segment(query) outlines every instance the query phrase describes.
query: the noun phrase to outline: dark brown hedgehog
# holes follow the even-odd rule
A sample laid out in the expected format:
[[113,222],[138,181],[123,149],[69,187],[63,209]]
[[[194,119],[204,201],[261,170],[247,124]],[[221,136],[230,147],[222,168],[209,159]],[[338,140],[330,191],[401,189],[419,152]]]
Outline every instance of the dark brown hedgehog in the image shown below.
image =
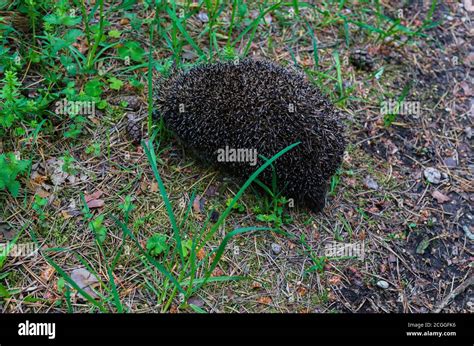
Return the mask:
[[[282,67],[272,62],[247,59],[238,62],[222,62],[197,66],[185,71],[175,72],[159,86],[156,114],[163,116],[166,126],[174,132],[184,144],[201,158],[238,177],[246,179],[265,161],[260,156],[269,158],[296,141],[301,143],[275,161],[277,180],[284,195],[309,207],[315,211],[323,210],[329,180],[341,163],[345,145],[343,126],[335,109],[325,96],[299,72]],[[270,186],[272,179],[272,170],[268,168],[258,177],[262,182]],[[259,157],[255,165],[254,157],[255,149]]]

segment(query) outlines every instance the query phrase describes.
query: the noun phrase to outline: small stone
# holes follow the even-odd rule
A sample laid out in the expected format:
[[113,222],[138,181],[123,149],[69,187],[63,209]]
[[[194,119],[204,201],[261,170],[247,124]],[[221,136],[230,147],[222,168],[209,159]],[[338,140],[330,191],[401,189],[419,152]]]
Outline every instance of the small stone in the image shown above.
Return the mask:
[[197,16],[200,21],[204,23],[206,23],[210,20],[209,19],[208,15],[204,12],[199,12],[199,14]]
[[474,234],[472,233],[467,225],[463,225],[463,230],[466,236],[467,236],[469,240],[473,241],[474,239]]
[[467,139],[471,139],[472,137],[472,128],[469,126],[465,128],[464,130],[465,136],[466,134]]
[[453,168],[457,167],[458,163],[456,159],[452,157],[449,157],[445,159],[444,160],[445,165],[449,168]]
[[428,182],[435,184],[439,184],[441,180],[441,172],[435,168],[431,167],[424,169],[424,175]]
[[377,182],[369,175],[365,178],[364,182],[365,186],[370,189],[374,190],[378,190],[379,187]]
[[281,253],[282,249],[280,245],[275,243],[272,243],[271,246],[272,251],[274,255],[277,255]]
[[76,181],[76,176],[72,175],[70,175],[67,177],[67,181],[72,184],[74,184]]
[[187,301],[188,304],[192,304],[200,308],[203,308],[205,304],[205,303],[200,297],[196,296],[191,296]]
[[383,289],[387,289],[389,287],[389,283],[383,280],[380,280],[375,284],[379,287]]

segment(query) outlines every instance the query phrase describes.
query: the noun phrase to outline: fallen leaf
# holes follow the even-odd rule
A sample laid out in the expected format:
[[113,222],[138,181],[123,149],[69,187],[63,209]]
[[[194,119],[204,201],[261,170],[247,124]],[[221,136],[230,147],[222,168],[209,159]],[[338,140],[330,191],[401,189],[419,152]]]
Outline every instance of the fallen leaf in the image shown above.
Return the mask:
[[214,185],[210,185],[206,191],[205,193],[208,197],[212,197],[217,195],[218,190],[216,186]]
[[307,291],[307,289],[303,286],[299,286],[301,287],[298,287],[296,291],[299,296],[302,297],[305,295],[306,295]]
[[37,195],[42,198],[49,198],[51,194],[43,189],[42,188],[38,188],[35,193]]
[[159,187],[157,182],[152,182],[150,185],[150,192],[155,193],[158,191]]
[[[73,270],[71,274],[71,278],[82,290],[96,300],[99,296],[91,289],[98,285],[99,280],[85,268],[79,268]],[[79,296],[86,299],[80,292]]]
[[272,303],[272,301],[271,297],[265,296],[264,297],[260,297],[257,301],[258,303],[268,305]]
[[205,251],[202,247],[197,253],[196,256],[199,260],[202,260],[205,256]]
[[464,81],[460,83],[461,88],[462,88],[465,95],[466,96],[474,96],[474,92],[472,88],[470,86],[466,81]]
[[93,200],[98,199],[102,196],[103,192],[104,191],[98,190],[97,191],[89,195],[85,195],[85,199],[86,203]]
[[32,174],[32,178],[30,179],[30,183],[33,185],[38,184],[36,185],[40,185],[46,182],[47,178],[46,176],[38,174],[37,172],[33,172]]
[[211,276],[216,277],[225,275],[224,274],[224,272],[218,267],[216,267],[213,271],[211,275]]
[[63,217],[64,220],[65,218],[65,220],[70,218],[74,215],[72,215],[66,210],[62,210],[61,213]]
[[204,212],[205,198],[201,197],[200,195],[196,195],[196,196],[193,202],[193,208],[194,212],[199,214]]
[[88,202],[87,201],[87,206],[91,209],[95,208],[99,208],[103,206],[105,204],[104,200],[99,199],[95,199]]
[[353,187],[355,187],[357,184],[357,180],[353,178],[344,178],[344,180],[348,186]]
[[86,203],[89,208],[98,208],[103,206],[104,204],[104,200],[100,199],[98,199],[102,196],[103,192],[104,191],[98,190],[97,191],[89,195],[85,195],[85,199]]
[[430,243],[430,239],[425,238],[419,243],[416,249],[416,253],[420,254],[424,254],[426,249],[427,249]]
[[364,181],[365,186],[370,189],[374,190],[378,190],[379,187],[377,182],[374,179],[374,178],[369,175],[367,175]]
[[51,266],[51,265],[47,265],[49,266],[42,272],[40,276],[43,281],[47,283],[50,279],[54,273],[54,267]]
[[447,202],[451,200],[449,196],[445,195],[437,190],[434,190],[432,194],[433,198],[435,198],[436,199],[438,203],[443,203]]
[[333,275],[335,276],[331,276],[328,280],[328,283],[331,285],[339,285],[341,282],[341,277],[336,275]]

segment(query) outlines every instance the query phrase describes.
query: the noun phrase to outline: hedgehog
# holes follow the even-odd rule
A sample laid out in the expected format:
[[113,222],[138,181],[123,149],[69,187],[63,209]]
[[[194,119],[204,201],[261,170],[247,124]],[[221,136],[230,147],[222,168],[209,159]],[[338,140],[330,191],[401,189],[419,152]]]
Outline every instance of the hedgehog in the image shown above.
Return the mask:
[[274,169],[267,167],[257,178],[269,187],[272,182],[272,178],[275,173],[280,192],[289,199],[316,212],[321,211],[325,206],[329,181],[340,165],[345,147],[344,129],[340,114],[320,90],[307,80],[305,75],[296,69],[284,67],[269,60],[247,58],[239,61],[226,61],[196,65],[186,70],[176,70],[161,82],[156,96],[155,115],[163,118],[166,127],[174,133],[182,144],[204,162],[214,165],[222,171],[241,179],[246,179],[270,158],[291,144],[300,143],[274,162]]

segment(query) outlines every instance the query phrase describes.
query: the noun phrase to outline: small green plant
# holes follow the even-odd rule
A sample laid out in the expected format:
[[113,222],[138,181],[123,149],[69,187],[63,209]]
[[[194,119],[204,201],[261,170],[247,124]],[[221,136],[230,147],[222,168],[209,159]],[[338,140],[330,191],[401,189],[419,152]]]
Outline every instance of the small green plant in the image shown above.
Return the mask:
[[129,59],[135,62],[139,63],[143,61],[143,57],[145,56],[145,52],[143,48],[141,46],[139,42],[133,41],[126,41],[118,50],[118,56],[124,59]]
[[104,242],[107,234],[107,230],[103,223],[104,219],[104,215],[103,214],[98,216],[89,223],[89,227],[93,232],[98,243],[101,244]]
[[[232,205],[232,210],[238,212],[238,213],[242,213],[245,212],[246,209],[244,205],[237,203],[236,203]],[[226,206],[229,207],[232,203],[232,198],[228,198],[226,201]]]
[[81,196],[83,204],[82,212],[84,216],[84,219],[87,223],[89,228],[93,233],[96,240],[100,247],[105,240],[107,233],[107,229],[104,224],[104,215],[102,214],[94,218],[94,216],[91,212],[89,208],[85,199],[83,193]]
[[117,90],[117,91],[121,89],[124,83],[122,81],[115,77],[111,77],[108,79],[109,87],[109,88],[113,90]]
[[[0,127],[9,128],[17,122],[25,119],[25,114],[36,111],[36,105],[34,101],[26,99],[20,92],[21,83],[18,80],[16,72],[12,70],[7,70],[2,81],[3,87],[0,92],[0,99],[2,106],[0,109]],[[17,133],[19,135],[18,131],[22,132],[22,128],[18,128]]]
[[34,198],[34,202],[33,203],[32,208],[36,213],[40,221],[43,221],[46,217],[46,213],[45,215],[44,209],[48,202],[48,198],[44,198],[36,194]]
[[169,247],[167,243],[167,238],[165,235],[161,234],[155,234],[149,238],[146,245],[147,252],[152,256],[157,256],[168,250]]
[[309,268],[305,270],[305,274],[308,274],[315,271],[319,273],[323,273],[324,271],[325,265],[327,264],[328,258],[325,256],[319,256],[315,254],[312,248],[306,241],[305,235],[303,233],[300,238],[300,242],[303,246],[304,250],[304,253],[310,257],[313,263]]
[[91,154],[96,157],[100,155],[101,151],[101,148],[100,143],[94,143],[90,145],[85,149],[86,154]]
[[331,177],[330,187],[329,194],[331,196],[335,196],[336,194],[336,189],[339,184],[341,177],[342,173],[342,169],[338,169],[335,174]]
[[119,209],[121,209],[124,215],[126,222],[128,222],[130,213],[135,207],[132,202],[132,199],[130,195],[127,195],[124,200],[124,202],[119,205]]
[[187,258],[193,249],[193,242],[191,239],[187,239],[189,240],[182,241],[182,247],[183,257],[186,258]]
[[0,154],[0,190],[7,189],[13,197],[17,197],[19,193],[20,187],[20,182],[16,179],[20,174],[25,172],[28,169],[30,162],[29,160],[18,160],[13,153],[7,153],[5,154]]
[[[258,179],[254,182],[261,187],[267,194],[262,201],[262,205],[254,208],[253,210],[257,215],[257,220],[272,224],[276,229],[280,229],[283,224],[291,223],[292,217],[285,213],[285,207],[289,202],[288,198],[281,196],[281,192],[278,188],[276,171],[275,167],[271,164],[272,175],[271,189]],[[268,159],[262,156],[260,156],[263,160],[268,161]],[[271,197],[271,201],[269,202],[267,197]]]
[[262,209],[260,208],[255,208],[254,211],[257,212],[257,220],[268,223],[272,224],[275,228],[279,229],[283,224],[287,224],[291,223],[292,219],[289,215],[285,213],[285,207],[289,201],[285,197],[281,196],[273,199],[270,208],[266,208]]
[[61,158],[61,159],[63,162],[62,168],[63,172],[67,173],[68,174],[73,175],[77,173],[77,169],[74,166],[75,159],[71,156],[69,152],[66,152]]

